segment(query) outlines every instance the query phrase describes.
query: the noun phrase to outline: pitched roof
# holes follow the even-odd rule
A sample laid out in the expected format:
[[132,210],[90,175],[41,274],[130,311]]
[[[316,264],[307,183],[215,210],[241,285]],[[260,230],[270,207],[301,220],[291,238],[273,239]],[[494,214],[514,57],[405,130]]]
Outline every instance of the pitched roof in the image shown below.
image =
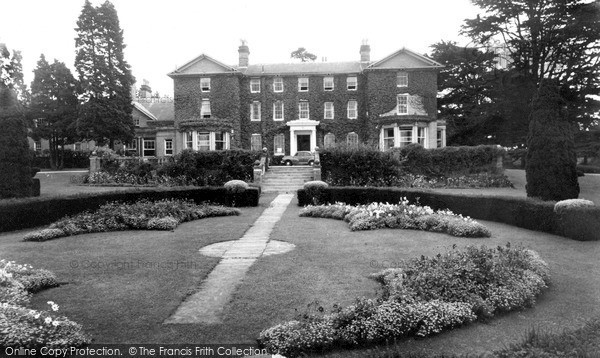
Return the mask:
[[157,118],[143,106],[138,102],[135,102],[134,100],[133,104],[135,109],[136,109],[146,116],[151,120],[157,120]]
[[191,74],[212,73],[216,73],[237,72],[237,69],[221,62],[205,54],[201,54],[192,60],[188,62],[167,75],[171,77],[180,75]]
[[155,120],[163,121],[168,120],[174,120],[174,102],[158,101],[152,101],[148,102],[133,102],[137,103],[154,117]]
[[376,62],[372,63],[367,67],[368,69],[387,68],[443,68],[445,66],[425,56],[419,54],[404,47],[397,51]]
[[334,74],[359,73],[363,70],[364,65],[357,61],[355,62],[315,62],[293,63],[265,64],[258,64],[250,65],[246,68],[236,68],[241,72],[247,76],[271,75],[302,74]]

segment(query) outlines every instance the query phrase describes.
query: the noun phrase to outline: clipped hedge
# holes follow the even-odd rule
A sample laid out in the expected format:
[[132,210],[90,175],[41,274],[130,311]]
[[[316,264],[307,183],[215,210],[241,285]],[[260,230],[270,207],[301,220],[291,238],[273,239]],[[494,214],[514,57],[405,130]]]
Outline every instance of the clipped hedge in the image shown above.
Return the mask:
[[[405,197],[411,202],[417,202],[421,205],[426,205],[435,210],[442,209],[449,209],[454,212],[477,219],[500,222],[527,229],[559,234],[556,217],[554,210],[554,202],[546,202],[534,199],[518,197],[470,195],[444,193],[396,188],[329,187],[323,190],[320,197],[321,203],[328,203],[343,202],[350,205],[367,204],[374,202],[381,202],[398,203]],[[298,202],[300,206],[310,205],[314,202],[304,189],[299,189],[298,194]]]
[[[0,202],[0,232],[29,228],[49,224],[68,215],[74,215],[86,211],[92,211],[109,202],[119,201],[126,202],[133,202],[143,199],[147,199],[152,201],[171,198],[176,199],[188,199],[198,203],[208,202],[218,204],[232,206],[233,198],[224,187],[209,187],[187,188],[155,188],[143,190],[110,192],[106,193],[97,193],[66,197],[39,198],[23,200],[15,200]],[[249,187],[245,192],[236,194],[235,201],[235,207],[258,206],[260,192],[259,188]]]
[[468,146],[452,146],[440,148],[426,149],[417,144],[392,149],[392,153],[398,153],[402,159],[404,170],[414,174],[441,176],[452,174],[462,173],[471,174],[485,172],[497,173],[498,169],[496,165],[497,158],[503,156],[505,151],[500,147],[490,145]]

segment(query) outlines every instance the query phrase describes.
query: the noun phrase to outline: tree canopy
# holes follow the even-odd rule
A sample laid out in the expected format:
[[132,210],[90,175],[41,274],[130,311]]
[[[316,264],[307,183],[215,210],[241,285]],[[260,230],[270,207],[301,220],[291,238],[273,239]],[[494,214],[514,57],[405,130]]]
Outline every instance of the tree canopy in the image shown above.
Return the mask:
[[133,138],[134,126],[132,115],[132,105],[131,88],[135,81],[131,73],[130,67],[124,58],[124,40],[117,13],[113,5],[107,1],[98,7],[95,7],[87,0],[77,21],[76,54],[75,65],[80,84],[79,95],[80,103],[77,127],[78,131],[84,138],[95,140],[99,145],[107,143],[112,147],[115,141],[128,142]]
[[303,47],[300,47],[296,50],[291,52],[291,56],[289,57],[301,60],[301,62],[315,61],[317,57],[317,56],[309,52]]

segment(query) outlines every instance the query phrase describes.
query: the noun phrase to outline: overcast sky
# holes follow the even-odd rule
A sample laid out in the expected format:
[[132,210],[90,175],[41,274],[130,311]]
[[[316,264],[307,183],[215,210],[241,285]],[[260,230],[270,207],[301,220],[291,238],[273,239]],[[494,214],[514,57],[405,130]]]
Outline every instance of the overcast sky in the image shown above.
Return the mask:
[[[237,65],[240,39],[245,39],[250,49],[250,64],[290,62],[290,52],[301,46],[318,56],[318,62],[325,56],[329,62],[360,60],[359,49],[363,39],[367,39],[371,47],[371,60],[378,60],[403,47],[422,53],[430,53],[430,45],[441,40],[453,40],[465,45],[469,42],[458,34],[464,19],[475,17],[480,10],[472,5],[469,0],[345,0],[297,0],[293,1],[275,0],[162,0],[112,0],[118,13],[126,44],[125,55],[139,86],[143,79],[148,79],[153,90],[172,96],[173,86],[168,73],[203,53],[227,64]],[[26,84],[30,85],[36,63],[42,52],[50,62],[55,58],[65,63],[74,71],[76,23],[85,0],[2,0],[2,18],[0,25],[0,42],[4,42],[10,50],[16,49],[22,52]],[[92,0],[95,6],[104,1]]]

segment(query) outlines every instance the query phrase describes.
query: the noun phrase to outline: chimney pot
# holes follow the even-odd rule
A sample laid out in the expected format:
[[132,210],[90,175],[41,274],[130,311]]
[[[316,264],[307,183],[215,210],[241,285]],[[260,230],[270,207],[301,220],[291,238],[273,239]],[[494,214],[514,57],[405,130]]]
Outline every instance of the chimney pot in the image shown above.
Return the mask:
[[242,40],[242,44],[240,45],[238,49],[239,57],[239,67],[248,67],[249,61],[249,55],[250,53],[248,45],[247,47],[246,41]]
[[370,62],[370,45],[368,45],[367,40],[363,40],[360,50],[361,62]]

